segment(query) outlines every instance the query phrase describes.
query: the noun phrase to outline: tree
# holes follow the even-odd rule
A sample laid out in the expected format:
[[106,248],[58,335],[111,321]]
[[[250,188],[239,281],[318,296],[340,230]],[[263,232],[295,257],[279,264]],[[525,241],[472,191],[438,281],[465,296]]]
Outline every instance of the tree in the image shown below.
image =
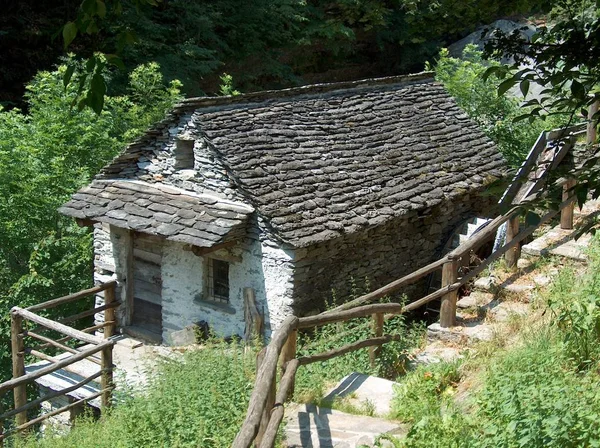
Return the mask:
[[[497,58],[512,58],[512,64],[492,66],[486,70],[485,77],[496,76],[504,80],[498,87],[498,94],[505,94],[512,87],[518,84],[524,97],[533,83],[543,87],[539,97],[523,102],[524,113],[515,119],[526,119],[532,122],[540,118],[545,119],[558,115],[563,116],[568,123],[579,122],[587,119],[590,106],[600,100],[600,19],[599,2],[590,0],[554,0],[552,13],[548,24],[540,27],[529,42],[516,31],[510,34],[498,33],[486,46],[486,53]],[[577,174],[579,181],[575,192],[581,206],[590,191],[595,199],[600,196],[600,168],[597,154],[593,150],[589,157]],[[598,120],[598,112],[592,119]]]

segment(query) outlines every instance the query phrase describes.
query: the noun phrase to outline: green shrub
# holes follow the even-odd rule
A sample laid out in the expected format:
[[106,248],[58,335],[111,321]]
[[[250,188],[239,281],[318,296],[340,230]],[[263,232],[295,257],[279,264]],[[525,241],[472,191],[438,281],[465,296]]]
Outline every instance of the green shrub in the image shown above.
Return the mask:
[[548,303],[553,315],[553,322],[559,329],[566,346],[567,355],[580,370],[600,361],[600,245],[597,237],[589,251],[589,266],[586,274],[579,279],[571,268],[564,268],[554,283],[548,298]]
[[61,437],[45,437],[39,440],[29,440],[26,447],[53,448],[72,447],[85,448],[120,447],[127,448],[150,447],[229,447],[244,419],[250,394],[254,384],[255,353],[244,354],[242,345],[216,342],[196,351],[186,353],[182,360],[161,362],[153,373],[153,378],[145,392],[126,399],[98,421],[86,419],[78,421],[68,435]]
[[490,64],[498,64],[497,62],[487,61],[482,58],[482,52],[477,50],[477,46],[469,45],[465,49],[461,59],[450,57],[447,49],[442,49],[438,61],[434,68],[436,79],[442,83],[451,95],[455,97],[460,107],[474,120],[480,125],[482,129],[496,144],[511,166],[518,167],[524,159],[542,131],[556,127],[561,123],[561,119],[553,117],[546,120],[539,119],[532,123],[525,121],[514,122],[513,120],[526,112],[519,105],[519,101],[514,97],[502,95],[497,96],[497,89],[501,80],[490,78],[484,82],[481,76]]
[[[388,320],[384,323],[383,334],[392,334],[400,336],[400,340],[383,345],[379,353],[375,367],[370,366],[369,351],[368,347],[327,361],[314,363],[301,367],[298,372],[296,380],[296,399],[303,401],[318,401],[325,393],[327,387],[353,372],[376,375],[382,377],[395,379],[399,375],[405,372],[409,350],[419,345],[423,332],[423,327],[418,324],[408,323],[404,314]],[[360,318],[343,323],[331,324],[319,327],[312,332],[300,333],[298,340],[298,356],[306,356],[331,350],[355,342],[373,337],[372,318]]]

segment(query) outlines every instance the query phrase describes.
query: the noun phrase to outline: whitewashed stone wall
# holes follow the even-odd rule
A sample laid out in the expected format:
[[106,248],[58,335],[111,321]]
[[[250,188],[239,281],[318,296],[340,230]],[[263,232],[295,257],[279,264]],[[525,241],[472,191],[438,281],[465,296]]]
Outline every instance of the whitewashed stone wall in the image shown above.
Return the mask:
[[[205,321],[218,336],[244,335],[245,323],[243,289],[249,287],[254,289],[258,306],[265,318],[265,327],[268,334],[279,325],[284,318],[292,312],[293,279],[292,255],[281,249],[249,238],[242,247],[226,251],[222,250],[203,257],[196,256],[182,244],[174,242],[166,242],[163,251],[162,270],[163,340],[169,342],[171,332],[180,330],[186,326],[199,321]],[[207,300],[204,296],[206,289],[206,270],[209,257],[221,258],[230,261],[229,273],[230,289],[230,300],[228,304]],[[240,261],[231,261],[232,256]]]

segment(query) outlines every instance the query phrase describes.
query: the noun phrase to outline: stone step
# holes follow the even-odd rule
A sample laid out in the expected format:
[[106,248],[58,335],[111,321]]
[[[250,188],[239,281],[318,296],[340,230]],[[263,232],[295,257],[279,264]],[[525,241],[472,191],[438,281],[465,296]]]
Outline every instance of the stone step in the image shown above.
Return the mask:
[[477,290],[473,290],[468,296],[461,297],[457,302],[457,307],[461,309],[478,308],[486,308],[495,298],[494,294],[487,292]]
[[472,322],[458,322],[458,325],[454,327],[442,328],[439,323],[435,323],[428,326],[427,331],[427,337],[429,341],[440,341],[448,343],[456,343],[456,344],[480,341],[490,341],[493,337],[493,329],[491,325],[487,323],[479,321]]
[[413,354],[411,362],[412,367],[415,367],[419,365],[425,365],[443,362],[451,362],[463,357],[462,351],[459,347],[445,344],[440,341],[434,341],[428,344],[427,344],[425,348],[414,354]]
[[553,255],[578,261],[583,262],[587,260],[586,249],[589,245],[592,236],[589,234],[585,234],[575,241],[574,237],[575,235],[574,230],[564,230],[557,226],[522,247],[522,253],[530,257]]
[[350,405],[354,406],[358,409],[372,408],[376,416],[385,416],[389,414],[391,401],[394,394],[393,387],[396,383],[386,379],[354,372],[345,377],[332,389],[327,394],[323,400],[325,403],[332,402],[337,399],[345,399]]
[[293,404],[285,409],[285,441],[284,446],[298,448],[302,447],[321,448],[357,448],[363,446],[372,447],[377,436],[385,433],[399,436],[406,435],[407,427],[401,423],[372,417],[348,414],[343,412],[310,404]]

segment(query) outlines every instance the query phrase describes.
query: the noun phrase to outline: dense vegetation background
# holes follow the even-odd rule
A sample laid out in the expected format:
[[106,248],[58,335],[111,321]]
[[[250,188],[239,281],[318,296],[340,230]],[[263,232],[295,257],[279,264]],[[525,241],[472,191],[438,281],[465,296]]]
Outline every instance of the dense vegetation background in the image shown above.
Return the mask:
[[[184,83],[183,93],[189,96],[216,92],[222,72],[230,73],[242,91],[281,87],[318,81],[331,81],[418,71],[445,46],[499,17],[535,11],[548,6],[540,0],[510,0],[499,2],[488,0],[441,0],[434,2],[423,0],[221,0],[164,0],[153,6],[139,0],[121,0],[121,14],[114,13],[116,0],[101,1],[108,11],[95,32],[78,36],[68,49],[86,57],[96,51],[114,53],[125,33],[130,44],[122,51],[127,70],[116,73],[110,87],[114,93],[123,93],[127,85],[127,72],[143,63],[158,62],[167,81],[177,79]],[[49,0],[42,3],[35,0],[6,0],[0,18],[0,104],[23,106],[24,87],[40,69],[51,70],[64,50],[61,29],[64,24],[75,19],[80,5],[86,6],[91,0]]]

